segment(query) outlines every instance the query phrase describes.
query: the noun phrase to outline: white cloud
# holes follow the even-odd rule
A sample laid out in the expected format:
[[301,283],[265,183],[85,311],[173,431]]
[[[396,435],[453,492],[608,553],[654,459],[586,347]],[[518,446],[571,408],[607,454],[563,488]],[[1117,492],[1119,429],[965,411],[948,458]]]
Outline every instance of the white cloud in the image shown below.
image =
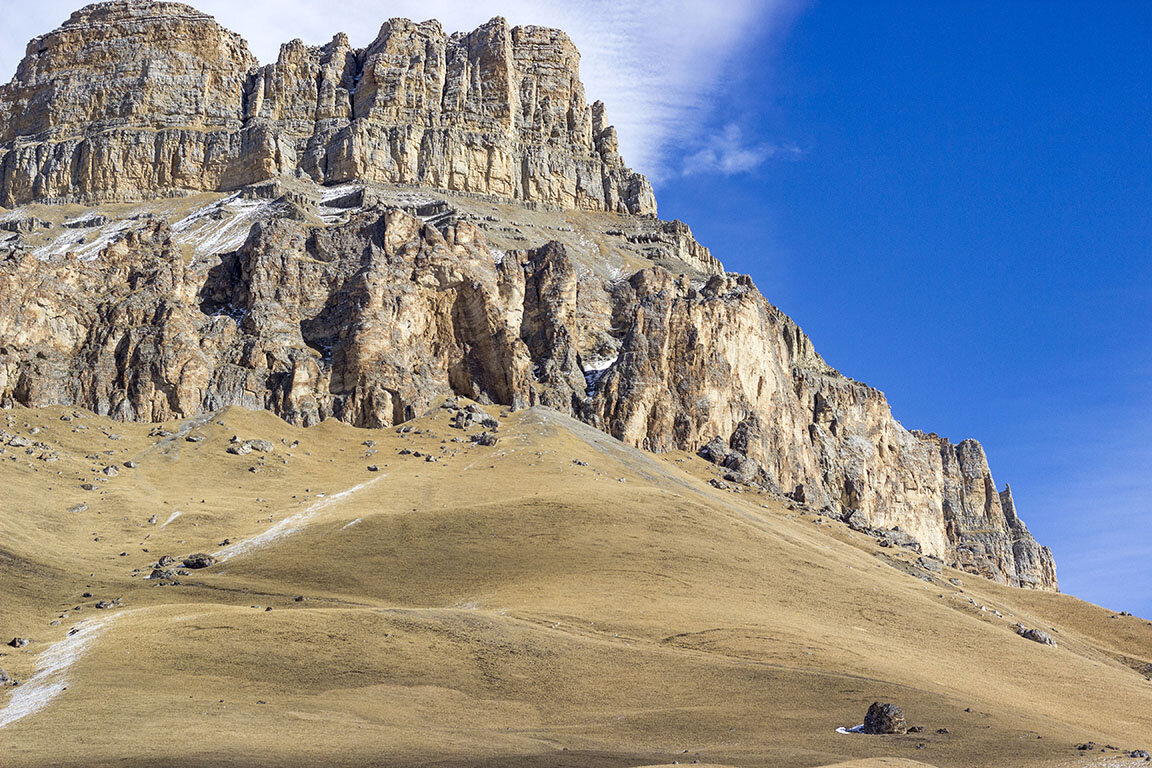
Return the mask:
[[710,138],[702,149],[684,159],[683,175],[692,175],[706,173],[733,175],[752,172],[770,158],[778,156],[796,158],[802,154],[801,150],[793,145],[784,146],[767,143],[749,143],[745,141],[742,130],[736,124],[728,124],[720,133]]
[[[472,29],[498,14],[513,23],[559,27],[569,33],[583,54],[582,73],[590,101],[600,99],[607,104],[609,118],[618,128],[623,157],[636,169],[658,177],[677,164],[669,158],[675,147],[698,141],[698,127],[706,124],[714,90],[723,87],[723,74],[734,61],[754,61],[764,54],[748,50],[756,37],[786,22],[798,0],[634,0],[624,3],[614,0],[392,0],[385,4],[370,0],[344,0],[340,4],[301,0],[191,0],[191,4],[215,16],[225,26],[243,35],[262,62],[274,61],[280,44],[298,37],[313,45],[327,42],[336,32],[347,32],[356,46],[369,44],[386,17],[438,18],[449,31]],[[81,5],[73,0],[43,0],[35,4],[14,0],[0,0],[0,79],[6,80],[14,70],[28,40],[55,28]]]

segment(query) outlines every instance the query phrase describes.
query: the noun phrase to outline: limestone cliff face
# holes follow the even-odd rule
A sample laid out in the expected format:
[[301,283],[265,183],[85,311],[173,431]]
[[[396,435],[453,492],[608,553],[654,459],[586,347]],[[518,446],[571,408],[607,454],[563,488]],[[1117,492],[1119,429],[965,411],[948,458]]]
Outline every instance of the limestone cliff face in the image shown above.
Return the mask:
[[1025,588],[1057,589],[1054,561],[1018,517],[1010,489],[998,492],[981,445],[906,430],[894,420],[883,394],[830,368],[797,325],[763,297],[748,276],[729,275],[683,223],[654,220],[655,206],[647,181],[624,167],[601,103],[587,105],[578,76],[579,55],[563,32],[493,21],[468,34],[446,35],[437,22],[388,21],[368,49],[354,50],[342,34],[321,49],[288,43],[275,63],[260,68],[239,38],[187,6],[141,1],[92,5],[32,45],[13,82],[0,92],[0,204],[148,200],[243,187],[236,194],[97,208],[72,219],[50,205],[0,214],[0,405],[78,405],[125,420],[157,421],[202,414],[230,405],[267,410],[305,426],[331,417],[368,428],[388,427],[423,414],[451,393],[516,408],[540,404],[569,413],[629,443],[652,451],[701,450],[740,483],[753,484],[975,574]]
[[308,225],[282,200],[283,212],[255,225],[240,249],[185,264],[171,227],[161,218],[139,220],[93,258],[42,258],[18,249],[0,265],[0,398],[30,405],[75,404],[123,419],[154,421],[199,414],[230,405],[269,410],[302,425],[333,417],[364,427],[388,427],[424,413],[450,393],[518,408],[539,403],[574,414],[629,443],[654,451],[697,448],[718,436],[761,472],[763,485],[780,487],[831,515],[861,519],[874,529],[901,528],[928,554],[1003,583],[1051,590],[1057,585],[1050,551],[1037,545],[1017,516],[1010,492],[998,494],[983,451],[974,440],[955,445],[933,435],[907,431],[894,420],[882,394],[827,367],[798,326],[765,300],[746,276],[716,275],[703,281],[652,266],[617,281],[591,278],[560,243],[495,256],[479,227],[465,220],[435,226],[393,206],[367,210],[336,226]]
[[836,373],[815,353],[810,341],[791,320],[765,301],[746,276],[713,276],[701,287],[662,270],[646,270],[630,279],[631,322],[617,362],[601,380],[592,408],[596,425],[628,442],[656,451],[699,447],[718,435],[733,449],[761,463],[770,481],[810,504],[842,516],[860,515],[872,528],[898,527],[920,543],[923,550],[965,570],[1020,587],[1053,588],[1057,585],[1051,552],[1037,544],[1015,513],[1010,491],[998,495],[983,449],[974,439],[955,445],[934,435],[907,431],[893,419],[883,393]]
[[343,34],[319,49],[295,41],[284,46],[277,63],[260,68],[242,40],[197,10],[175,3],[118,0],[82,8],[57,31],[32,41],[13,81],[0,92],[0,204],[10,207],[35,200],[70,201],[131,200],[190,191],[228,190],[279,176],[305,174],[322,184],[353,179],[419,184],[574,209],[655,214],[655,199],[646,178],[627,170],[618,154],[614,129],[605,124],[603,104],[587,104],[579,75],[579,53],[563,32],[536,27],[511,28],[499,17],[469,34],[446,35],[437,22],[388,21],[368,49],[353,50]]

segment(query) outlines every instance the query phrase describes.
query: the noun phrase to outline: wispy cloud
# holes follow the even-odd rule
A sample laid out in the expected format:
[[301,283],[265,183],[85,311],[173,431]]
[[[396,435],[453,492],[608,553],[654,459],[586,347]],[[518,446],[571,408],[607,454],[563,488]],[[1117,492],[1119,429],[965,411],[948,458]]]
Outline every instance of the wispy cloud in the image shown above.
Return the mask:
[[682,173],[688,175],[709,173],[714,174],[733,175],[752,172],[772,157],[795,159],[802,155],[802,150],[794,145],[781,145],[763,142],[750,142],[746,140],[740,127],[735,124],[727,124],[721,132],[711,137],[701,149],[685,158]]
[[[394,0],[383,5],[375,0],[346,0],[337,6],[306,0],[188,0],[246,38],[255,54],[264,62],[275,59],[280,44],[299,37],[311,45],[327,42],[338,31],[348,32],[355,45],[364,46],[372,40],[386,16],[439,19],[449,31],[471,29],[499,14],[513,23],[560,27],[570,34],[582,53],[582,72],[590,101],[600,99],[607,103],[609,119],[618,127],[622,154],[633,167],[656,177],[679,171],[675,147],[699,145],[698,127],[709,124],[709,107],[732,62],[747,59],[752,42],[787,22],[799,0],[726,0],[720,4],[695,0],[584,0],[471,0]],[[0,80],[8,80],[31,37],[53,30],[82,4],[79,0],[44,0],[35,4],[0,2]]]

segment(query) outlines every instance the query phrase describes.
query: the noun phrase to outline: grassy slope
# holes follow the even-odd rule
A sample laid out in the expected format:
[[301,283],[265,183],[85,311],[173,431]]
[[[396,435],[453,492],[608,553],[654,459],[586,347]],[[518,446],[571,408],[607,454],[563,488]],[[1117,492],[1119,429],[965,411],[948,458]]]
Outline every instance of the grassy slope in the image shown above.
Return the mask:
[[[0,456],[0,637],[31,636],[33,646],[0,656],[0,667],[27,681],[41,652],[80,621],[108,622],[67,676],[68,689],[41,711],[0,730],[0,764],[27,765],[244,765],[633,766],[693,762],[746,766],[817,766],[857,759],[894,758],[860,767],[902,766],[901,758],[944,767],[1085,765],[1072,744],[1089,739],[1135,749],[1152,734],[1152,683],[1133,669],[1152,662],[1152,625],[1063,596],[1021,592],[950,571],[964,586],[919,578],[911,555],[877,549],[868,538],[756,495],[710,489],[706,464],[690,456],[646,456],[566,418],[535,410],[509,416],[495,449],[454,442],[446,410],[413,424],[423,435],[363,431],[332,423],[301,431],[265,414],[232,410],[191,429],[203,442],[148,437],[149,426],[116,424],[88,416],[63,423],[63,409],[13,410],[8,427],[58,447],[60,460],[51,465],[22,454]],[[241,542],[310,507],[312,517],[293,534],[165,587],[142,579],[159,555],[220,550],[223,539]],[[859,723],[869,702],[896,701],[926,733],[896,737],[843,736],[834,728]],[[231,456],[223,450],[231,435],[274,440],[272,455]],[[1051,630],[1060,647],[1039,646],[1013,634],[1015,621]],[[100,467],[131,458],[141,465],[84,492]],[[443,456],[437,463],[397,454],[405,447]],[[123,596],[124,607],[96,612],[95,600]]]

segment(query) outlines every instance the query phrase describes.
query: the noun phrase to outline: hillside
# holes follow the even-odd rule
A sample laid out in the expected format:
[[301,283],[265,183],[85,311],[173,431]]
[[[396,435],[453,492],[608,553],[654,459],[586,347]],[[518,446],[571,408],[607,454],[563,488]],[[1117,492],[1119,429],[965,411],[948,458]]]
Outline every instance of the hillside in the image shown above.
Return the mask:
[[[635,766],[693,762],[739,766],[816,766],[877,757],[902,758],[937,767],[1104,765],[1074,748],[1085,740],[1135,750],[1152,734],[1151,624],[1056,594],[1005,587],[952,569],[924,570],[911,550],[888,547],[802,507],[753,491],[724,491],[706,484],[716,470],[699,456],[644,454],[561,414],[536,408],[501,417],[495,447],[466,441],[484,428],[455,429],[452,410],[440,409],[397,430],[361,430],[330,421],[304,430],[266,413],[237,410],[162,427],[116,423],[71,409],[14,409],[5,428],[36,442],[50,463],[8,446],[4,453],[5,499],[1,633],[34,640],[25,650],[5,649],[0,665],[25,684],[0,701],[0,723],[22,707],[43,709],[4,726],[4,757],[12,765],[358,765]],[[874,700],[895,701],[924,732],[905,736],[842,735]],[[145,579],[160,556],[212,552],[221,562],[168,583]],[[226,451],[231,438],[269,440],[272,450],[235,456]],[[1057,647],[1029,642],[1012,630],[1017,622],[1051,632]],[[33,670],[51,656],[61,670],[37,682]],[[123,603],[98,611],[94,603],[118,598]]]

